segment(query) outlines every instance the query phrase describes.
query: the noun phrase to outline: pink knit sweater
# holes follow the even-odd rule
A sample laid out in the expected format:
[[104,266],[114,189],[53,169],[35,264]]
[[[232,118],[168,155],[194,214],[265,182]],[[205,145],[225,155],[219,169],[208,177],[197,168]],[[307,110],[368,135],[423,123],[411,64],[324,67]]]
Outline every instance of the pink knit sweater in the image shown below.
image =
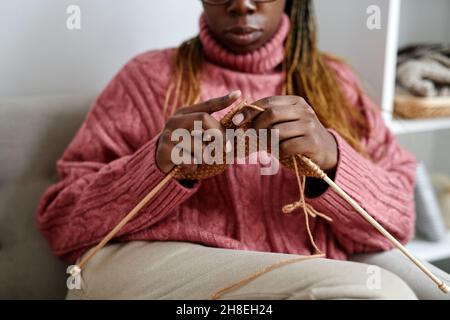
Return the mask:
[[[50,244],[55,255],[72,262],[89,248],[98,243],[164,176],[155,163],[155,150],[158,137],[165,123],[162,107],[171,72],[171,59],[174,54],[174,48],[140,54],[127,63],[96,100],[85,121],[57,164],[60,181],[49,187],[41,199],[37,211],[38,227]],[[281,207],[298,199],[296,176],[284,167],[274,176],[261,176],[258,164],[236,165],[217,176],[197,182],[193,188],[184,187],[173,178],[140,213],[118,233],[117,241],[146,240],[183,241],[225,248],[310,255],[312,251],[306,232],[303,214],[300,209],[290,216],[282,214]],[[361,91],[357,81],[349,68],[340,63],[329,62],[336,71],[341,84],[352,103],[363,109],[371,128],[371,137],[361,142],[374,161],[368,160],[359,154],[337,133],[330,130],[338,142],[339,156],[335,182],[340,186],[401,242],[407,242],[413,235],[415,219],[413,193],[415,181],[415,159],[399,146],[384,124],[377,108]],[[237,88],[253,100],[280,94],[283,76],[278,67],[283,59],[283,44],[289,29],[289,20],[285,16],[278,32],[267,45],[255,52],[244,55],[235,55],[222,48],[211,36],[202,19],[200,36],[207,59],[201,77],[201,100],[224,95]],[[306,201],[333,219],[332,224],[320,218],[310,219],[311,228],[316,242],[329,258],[344,259],[351,253],[385,250],[392,246],[332,190],[328,189],[320,196]]]

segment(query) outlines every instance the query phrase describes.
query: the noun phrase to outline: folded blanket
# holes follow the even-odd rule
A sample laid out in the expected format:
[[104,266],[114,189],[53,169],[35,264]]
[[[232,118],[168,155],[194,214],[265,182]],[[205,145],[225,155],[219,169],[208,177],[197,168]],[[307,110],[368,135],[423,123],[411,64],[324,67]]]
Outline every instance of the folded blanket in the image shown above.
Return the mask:
[[397,81],[399,86],[407,90],[410,94],[425,97],[446,96],[450,96],[450,45],[416,45],[414,46],[409,46],[399,51],[397,69]]

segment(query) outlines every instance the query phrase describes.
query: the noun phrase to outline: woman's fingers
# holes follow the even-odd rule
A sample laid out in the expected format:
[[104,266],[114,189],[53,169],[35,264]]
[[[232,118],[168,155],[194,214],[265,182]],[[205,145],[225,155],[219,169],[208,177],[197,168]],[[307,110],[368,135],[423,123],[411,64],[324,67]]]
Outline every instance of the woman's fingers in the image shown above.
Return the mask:
[[[182,144],[187,157],[180,159],[184,162],[193,163],[192,157],[198,160],[194,162],[202,163],[204,145],[209,143],[203,141],[203,132],[209,129],[214,130],[208,132],[215,136],[221,136],[225,148],[224,128],[211,114],[225,108],[229,107],[239,99],[241,95],[241,91],[237,90],[223,97],[213,99],[187,107],[181,108],[171,117],[168,120],[163,131],[158,140],[158,145],[156,155],[157,166],[165,173],[169,172],[178,161],[174,161],[173,156],[178,150],[174,150],[175,145],[179,147],[180,140],[182,139],[186,142]],[[190,169],[195,170],[196,165],[192,165]],[[196,130],[198,135],[201,137],[194,137]]]
[[[162,171],[166,173],[172,169],[175,164],[186,163],[203,163],[203,153],[204,147],[210,142],[205,140],[214,140],[206,136],[216,137],[220,136],[224,141],[224,127],[214,117],[207,113],[203,112],[196,112],[198,113],[180,114],[174,116],[169,119],[158,141],[158,146],[156,156],[158,166]],[[191,159],[197,159],[195,162]],[[184,149],[182,153],[180,149]],[[196,170],[193,166],[192,170]]]
[[[225,129],[220,122],[216,120],[213,116],[207,113],[201,112],[191,113],[173,116],[168,121],[165,128],[171,132],[175,132],[178,130],[189,130],[187,131],[197,130],[201,130],[216,129],[222,131],[226,130]],[[182,132],[180,131],[180,135]]]
[[[232,119],[238,126],[251,121],[251,126],[258,131],[260,129],[277,129],[281,157],[296,154],[303,154],[307,155],[317,153],[317,141],[320,137],[318,127],[318,122],[312,109],[303,98],[296,96],[278,96],[261,99],[252,104],[265,110],[261,111],[250,108],[245,108]],[[222,147],[226,150],[225,128],[210,114],[225,108],[235,102],[241,95],[239,90],[226,96],[214,99],[182,109],[170,119],[166,127],[172,134],[178,129],[186,129],[178,132],[176,141],[170,141],[166,138],[166,145],[162,150],[166,155],[166,160],[169,153],[167,147],[182,147],[184,153],[183,162],[194,164],[189,169],[196,170],[195,164],[205,163],[204,155],[208,153],[207,147],[212,145],[219,137],[223,143]],[[184,137],[184,144],[180,143],[180,137],[188,134],[188,138]],[[210,133],[215,138],[206,138],[204,133]],[[178,154],[182,150],[175,150]]]
[[274,106],[280,106],[293,105],[299,103],[299,101],[304,100],[301,97],[292,95],[282,95],[280,96],[273,96],[264,98],[254,102],[254,103],[251,104],[264,108],[268,108]]
[[281,142],[279,146],[279,150],[280,158],[286,158],[286,157],[299,154],[304,155],[309,157],[312,156],[311,147],[311,142],[309,141],[310,137],[304,136],[292,138]]
[[177,111],[177,114],[188,114],[193,113],[204,112],[210,114],[221,110],[228,107],[238,100],[241,96],[241,90],[236,90],[225,96],[209,100],[187,107],[182,108]]
[[272,112],[269,110],[276,108],[284,108],[289,106],[293,106],[302,102],[304,100],[300,97],[296,96],[274,96],[270,97],[266,97],[251,104],[266,110],[262,111],[251,108],[244,108],[241,112],[236,114],[233,118],[233,123],[238,126],[246,123],[254,121],[254,120],[267,112]]
[[[201,112],[196,113],[191,113],[177,116],[174,121],[173,126],[182,130],[178,131],[174,130],[171,137],[171,148],[178,148],[178,150],[173,150],[178,157],[182,150],[185,156],[182,158],[185,163],[192,163],[201,164],[207,162],[209,158],[207,148],[212,142],[219,153],[220,151],[219,146],[224,150],[226,141],[225,140],[225,129],[214,117],[207,113]],[[195,160],[191,162],[191,157]]]
[[311,122],[303,121],[291,121],[289,122],[285,122],[276,124],[270,129],[278,130],[278,136],[280,142],[293,138],[303,136],[309,133],[312,125]]
[[294,121],[301,119],[302,115],[301,107],[294,105],[290,105],[288,106],[274,106],[267,109],[255,118],[253,121],[252,127],[256,130],[263,129],[271,129],[275,124]]

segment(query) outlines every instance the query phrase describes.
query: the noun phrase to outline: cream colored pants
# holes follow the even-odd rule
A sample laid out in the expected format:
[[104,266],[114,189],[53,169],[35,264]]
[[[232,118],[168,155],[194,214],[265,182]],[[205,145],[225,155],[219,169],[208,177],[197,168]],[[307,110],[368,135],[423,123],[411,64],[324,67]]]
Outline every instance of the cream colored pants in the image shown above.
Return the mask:
[[[221,290],[250,276],[270,265],[289,258],[300,257],[294,255],[256,252],[213,248],[185,242],[131,242],[109,245],[99,252],[86,266],[83,271],[82,289],[78,290],[68,290],[67,299],[209,299]],[[218,299],[416,299],[416,294],[399,276],[385,269],[357,262],[329,260],[320,258],[295,262],[271,270],[242,285],[223,292]],[[415,280],[424,276],[411,267],[407,272]],[[418,280],[419,287],[429,283],[431,294],[440,294],[425,277],[421,285]],[[388,260],[399,259],[399,252],[388,252]],[[360,255],[356,258],[363,261],[368,256]],[[369,258],[380,258],[371,254]]]

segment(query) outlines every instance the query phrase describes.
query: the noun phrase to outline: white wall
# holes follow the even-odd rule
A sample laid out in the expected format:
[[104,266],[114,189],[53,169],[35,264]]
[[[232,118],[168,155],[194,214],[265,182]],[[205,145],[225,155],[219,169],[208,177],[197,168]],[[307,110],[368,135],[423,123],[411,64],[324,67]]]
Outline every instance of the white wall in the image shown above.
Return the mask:
[[[386,44],[386,40],[389,0],[315,0],[316,12],[318,22],[319,34],[319,44],[322,50],[333,53],[343,58],[354,67],[366,90],[376,103],[380,104],[382,95],[384,71]],[[369,16],[366,11],[370,5],[376,5],[380,8],[381,18],[381,29],[368,30],[367,26],[367,20]]]
[[[94,0],[0,0],[0,97],[9,97],[26,95],[64,93],[94,93],[102,89],[117,70],[130,58],[140,52],[150,49],[177,45],[183,40],[198,33],[198,18],[201,11],[201,3],[197,0],[134,0],[130,1]],[[71,3],[81,7],[82,29],[78,31],[69,31],[66,27],[66,9]]]
[[402,0],[402,6],[400,24],[399,45],[402,46],[406,44],[422,42],[429,43],[443,42],[450,43],[450,21],[449,17],[450,11],[450,0]]

